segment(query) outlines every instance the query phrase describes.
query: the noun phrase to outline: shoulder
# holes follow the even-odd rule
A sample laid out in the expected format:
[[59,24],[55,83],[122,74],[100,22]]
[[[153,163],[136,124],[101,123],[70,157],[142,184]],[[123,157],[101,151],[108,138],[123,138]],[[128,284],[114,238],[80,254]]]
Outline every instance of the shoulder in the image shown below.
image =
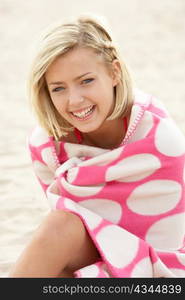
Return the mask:
[[185,137],[183,133],[170,114],[166,107],[164,103],[156,97],[150,94],[147,94],[141,91],[137,90],[134,101],[135,107],[135,119],[137,119],[137,114],[139,110],[138,106],[143,109],[143,116],[140,123],[139,122],[134,136],[132,140],[136,141],[137,140],[146,137],[151,131],[154,136],[156,145],[159,144],[158,148],[165,148],[165,151],[160,151],[165,153],[169,153],[169,156],[175,156],[178,152],[178,156],[184,154],[185,144]]
[[28,138],[28,142],[30,146],[37,147],[38,147],[47,143],[50,141],[51,137],[49,137],[46,131],[42,128],[38,126],[34,128]]
[[152,95],[142,91],[143,90],[137,89],[139,88],[134,88],[133,91],[133,96],[134,100],[133,104],[139,105],[143,105],[148,106],[150,103],[152,99]]
[[36,160],[42,162],[43,162],[42,154],[44,149],[45,149],[50,141],[50,137],[48,135],[45,130],[38,126],[36,126],[31,132],[28,137],[27,144],[28,144],[28,148],[31,154],[32,160]]
[[32,160],[37,162],[35,163],[40,165],[40,163],[45,165],[46,166],[52,171],[53,171],[57,168],[58,164],[58,155],[57,151],[58,147],[57,146],[57,142],[55,142],[52,136],[49,136],[45,130],[38,126],[36,127],[35,127],[28,139],[28,146],[31,153]]
[[170,118],[170,115],[164,103],[155,96],[151,94],[144,92],[138,89],[134,89],[134,104],[143,108],[147,113],[147,111],[154,115],[159,117],[160,118]]

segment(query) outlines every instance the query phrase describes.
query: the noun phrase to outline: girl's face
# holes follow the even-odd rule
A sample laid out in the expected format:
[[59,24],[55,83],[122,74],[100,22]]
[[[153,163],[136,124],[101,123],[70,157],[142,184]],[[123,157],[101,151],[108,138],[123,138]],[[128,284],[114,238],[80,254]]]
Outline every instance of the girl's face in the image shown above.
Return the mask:
[[114,86],[118,83],[117,74],[119,71],[118,62],[114,61],[112,64],[112,71],[109,70],[102,57],[89,48],[76,48],[59,57],[50,65],[45,75],[47,85],[51,99],[55,107],[62,117],[79,130],[84,133],[92,132],[98,130],[103,124],[105,120],[112,112],[114,108]]

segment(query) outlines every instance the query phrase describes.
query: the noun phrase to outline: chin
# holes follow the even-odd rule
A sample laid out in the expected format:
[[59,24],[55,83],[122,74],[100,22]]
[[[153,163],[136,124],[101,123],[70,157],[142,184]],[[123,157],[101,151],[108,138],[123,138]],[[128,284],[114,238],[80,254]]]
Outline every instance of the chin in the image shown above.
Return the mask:
[[95,120],[89,121],[88,123],[80,124],[79,123],[75,125],[72,125],[77,128],[78,128],[79,131],[83,133],[89,133],[97,131],[101,128],[105,121],[104,119],[98,120],[97,119]]
[[78,129],[79,131],[83,133],[90,133],[96,131],[96,129],[92,129],[94,128],[90,129],[85,129],[81,128],[83,129],[79,128]]

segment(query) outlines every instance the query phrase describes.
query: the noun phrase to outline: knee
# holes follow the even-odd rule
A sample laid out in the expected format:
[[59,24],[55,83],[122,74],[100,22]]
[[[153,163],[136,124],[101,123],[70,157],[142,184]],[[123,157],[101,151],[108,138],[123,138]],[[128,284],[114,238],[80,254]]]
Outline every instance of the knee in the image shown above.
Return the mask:
[[70,216],[68,212],[60,210],[53,210],[47,215],[43,221],[42,225],[42,229],[46,231],[46,232],[50,232],[51,229],[51,232],[61,230],[66,224]]
[[45,242],[43,243],[51,242],[51,239],[60,239],[65,236],[70,235],[73,233],[78,223],[79,226],[81,222],[80,218],[72,213],[60,210],[55,210],[53,211],[52,211],[47,215],[42,223],[38,229],[37,234],[37,238],[38,236],[39,240]]

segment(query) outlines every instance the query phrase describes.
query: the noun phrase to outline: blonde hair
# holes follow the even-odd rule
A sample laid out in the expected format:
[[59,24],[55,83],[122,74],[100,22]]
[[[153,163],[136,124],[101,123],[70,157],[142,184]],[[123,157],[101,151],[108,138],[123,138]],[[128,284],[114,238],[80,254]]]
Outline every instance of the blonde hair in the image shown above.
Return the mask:
[[48,134],[53,136],[57,140],[64,136],[74,129],[57,111],[52,102],[47,88],[44,76],[48,68],[56,58],[76,47],[87,47],[93,49],[103,57],[105,62],[110,65],[115,58],[119,61],[121,68],[119,83],[115,86],[115,106],[111,115],[106,120],[112,120],[121,116],[125,116],[130,109],[132,101],[132,86],[130,76],[126,66],[121,59],[119,54],[113,43],[112,39],[105,27],[97,17],[81,16],[74,21],[61,24],[56,24],[48,29],[44,34],[40,42],[40,46],[37,50],[37,54],[31,66],[30,75],[28,79],[29,97],[32,106],[35,112],[41,126],[46,130]]

